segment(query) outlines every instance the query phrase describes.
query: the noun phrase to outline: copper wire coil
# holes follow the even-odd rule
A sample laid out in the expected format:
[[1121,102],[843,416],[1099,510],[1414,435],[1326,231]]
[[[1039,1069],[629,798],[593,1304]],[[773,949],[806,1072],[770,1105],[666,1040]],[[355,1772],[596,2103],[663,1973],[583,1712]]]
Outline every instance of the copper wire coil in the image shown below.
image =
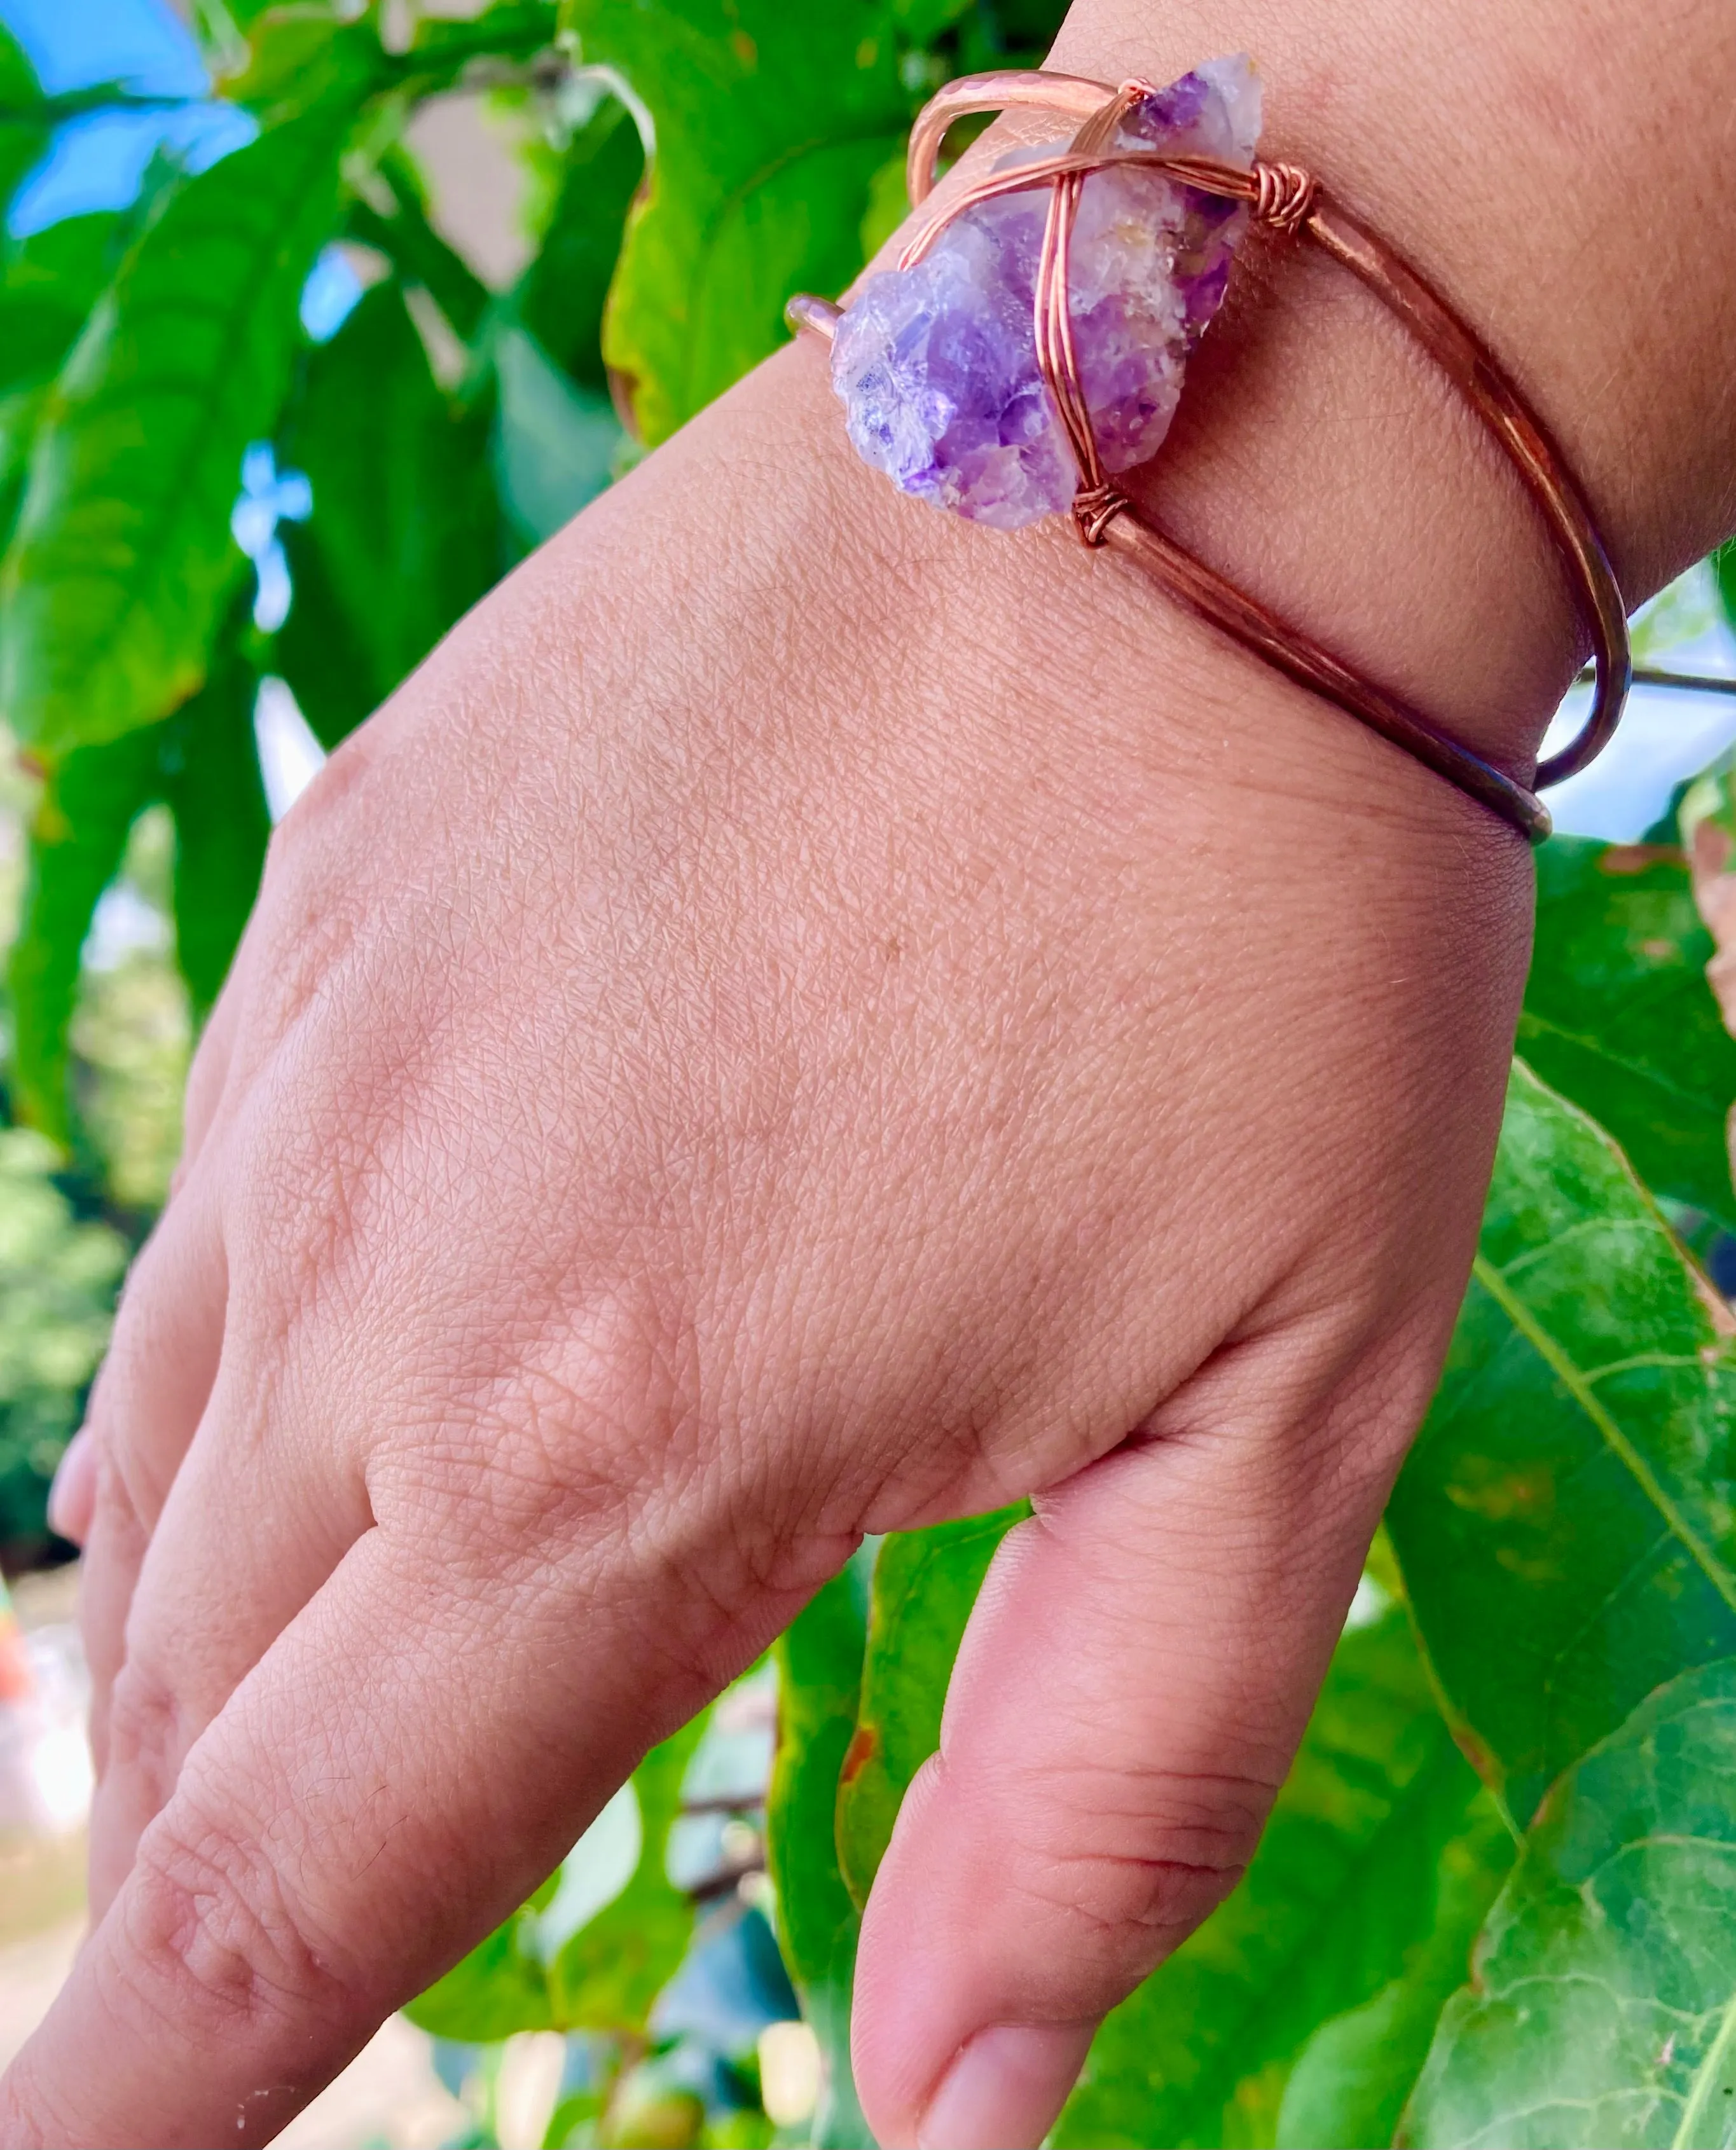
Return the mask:
[[[898,256],[901,268],[921,260],[954,218],[998,195],[1046,185],[1051,191],[1033,300],[1037,360],[1081,474],[1072,512],[1082,543],[1123,553],[1175,599],[1279,669],[1398,744],[1536,843],[1551,833],[1550,815],[1534,791],[1358,674],[1172,541],[1106,477],[1079,378],[1067,296],[1069,242],[1085,178],[1110,165],[1131,165],[1249,205],[1252,222],[1279,237],[1306,237],[1357,276],[1430,351],[1512,463],[1540,510],[1565,566],[1592,642],[1594,689],[1591,710],[1579,735],[1536,770],[1538,788],[1557,783],[1590,764],[1617,729],[1632,676],[1626,608],[1605,548],[1577,484],[1552,441],[1477,338],[1423,279],[1378,235],[1328,198],[1317,177],[1294,164],[1255,161],[1249,169],[1212,159],[1117,146],[1121,120],[1151,89],[1137,79],[1117,86],[1045,72],[1002,71],[961,78],[943,88],[919,114],[911,137],[907,180],[914,208],[929,200],[946,133],[960,117],[1018,107],[1047,109],[1078,124],[1066,149],[977,175],[914,225]],[[831,338],[840,310],[825,301],[799,295],[788,308],[792,326]]]

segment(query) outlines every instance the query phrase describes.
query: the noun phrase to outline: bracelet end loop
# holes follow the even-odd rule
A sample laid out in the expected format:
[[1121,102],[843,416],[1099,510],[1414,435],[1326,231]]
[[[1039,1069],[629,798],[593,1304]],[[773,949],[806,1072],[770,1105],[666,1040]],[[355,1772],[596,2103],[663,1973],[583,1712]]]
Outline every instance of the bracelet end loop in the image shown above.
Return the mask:
[[1103,546],[1109,525],[1117,516],[1131,509],[1131,500],[1108,482],[1082,489],[1075,495],[1071,511],[1082,543],[1093,549]]
[[1293,237],[1299,232],[1313,213],[1320,194],[1319,182],[1310,171],[1290,163],[1256,160],[1251,170],[1255,189],[1252,202],[1253,220],[1259,226],[1282,237]]
[[784,311],[785,321],[793,332],[814,334],[829,345],[833,341],[843,310],[833,302],[810,294],[796,293],[787,300]]

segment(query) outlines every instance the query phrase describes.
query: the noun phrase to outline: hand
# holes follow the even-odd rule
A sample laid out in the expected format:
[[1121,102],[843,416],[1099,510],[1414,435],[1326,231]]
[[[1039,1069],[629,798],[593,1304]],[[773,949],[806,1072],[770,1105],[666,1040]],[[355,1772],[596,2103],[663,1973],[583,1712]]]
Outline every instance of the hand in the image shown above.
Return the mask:
[[[1126,573],[1096,572],[1054,531],[1012,546],[905,507],[832,447],[800,484],[779,473],[792,408],[817,443],[834,422],[813,353],[794,351],[672,446],[518,575],[324,774],[278,835],[259,910],[192,1078],[181,1182],[132,1280],[94,1406],[88,1622],[102,1778],[93,1827],[96,1936],[13,2089],[18,2140],[256,2140],[550,1868],[639,1754],[747,1663],[868,1531],[1044,1496],[1002,1562],[956,1694],[948,1757],[901,1830],[865,1945],[864,2097],[892,2142],[968,2031],[1059,2012],[1042,2049],[1071,2068],[1093,2017],[1234,1879],[1283,1774],[1400,1452],[1428,1391],[1468,1261],[1525,951],[1523,850],[1438,781],[1169,616]],[[969,613],[934,596],[960,559],[999,577],[1007,552],[1032,603]],[[1162,701],[1077,694],[1071,653],[1095,639],[1112,680],[1162,668]]]
[[[966,2146],[1038,2139],[1100,2014],[1207,1910],[1245,1860],[1301,1727],[1393,1471],[1431,1385],[1470,1256],[1525,956],[1529,873],[1513,839],[1433,777],[1219,643],[1053,528],[1007,540],[901,504],[850,459],[811,351],[779,358],[617,488],[487,603],[332,765],[279,832],[259,910],[194,1071],[180,1184],[133,1278],[91,1416],[87,1623],[98,1692],[93,1939],[0,2097],[8,2142],[259,2142],[551,1868],[640,1754],[749,1660],[862,1533],[1038,1496],[995,1567],[954,1680],[943,1758],[915,1788],[868,1910],[858,1985],[859,2088],[882,2139]],[[1474,469],[1436,498],[1451,573],[1432,628],[1498,684],[1516,754],[1549,699],[1527,619],[1469,606],[1485,514]],[[1208,394],[1163,480],[1181,499],[1236,432]],[[1362,572],[1410,625],[1403,576],[1378,556]],[[1307,467],[1295,413],[1273,439],[1276,468]],[[1356,320],[1332,326],[1328,354],[1365,348]]]

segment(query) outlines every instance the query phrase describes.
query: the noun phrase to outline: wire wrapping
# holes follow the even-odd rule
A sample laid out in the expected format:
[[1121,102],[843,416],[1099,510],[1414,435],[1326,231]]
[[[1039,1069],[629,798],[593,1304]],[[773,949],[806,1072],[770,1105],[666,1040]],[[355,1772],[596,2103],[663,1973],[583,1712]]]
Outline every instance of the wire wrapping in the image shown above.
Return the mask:
[[[1106,475],[1079,376],[1068,293],[1069,244],[1084,182],[1093,171],[1130,165],[1248,205],[1254,225],[1281,239],[1306,237],[1359,277],[1428,349],[1516,468],[1554,538],[1591,634],[1595,684],[1592,709],[1579,736],[1536,771],[1538,786],[1561,781],[1591,761],[1617,729],[1632,675],[1625,607],[1604,545],[1566,460],[1481,342],[1423,279],[1375,234],[1328,199],[1317,177],[1292,163],[1256,161],[1248,169],[1214,159],[1130,146],[1118,140],[1123,119],[1152,89],[1138,79],[1111,85],[1043,72],[1005,71],[961,79],[942,88],[918,116],[911,137],[908,190],[919,211],[932,193],[939,152],[951,124],[968,114],[1020,107],[1053,110],[1079,123],[1067,147],[976,174],[916,218],[897,257],[901,269],[920,262],[952,220],[998,195],[1046,186],[1051,190],[1032,300],[1037,363],[1072,448],[1080,477],[1071,513],[1084,544],[1122,551],[1173,598],[1299,684],[1324,696],[1441,775],[1535,843],[1550,834],[1550,815],[1532,790],[1439,729],[1176,545]],[[800,296],[788,309],[792,324],[830,338],[840,309]]]

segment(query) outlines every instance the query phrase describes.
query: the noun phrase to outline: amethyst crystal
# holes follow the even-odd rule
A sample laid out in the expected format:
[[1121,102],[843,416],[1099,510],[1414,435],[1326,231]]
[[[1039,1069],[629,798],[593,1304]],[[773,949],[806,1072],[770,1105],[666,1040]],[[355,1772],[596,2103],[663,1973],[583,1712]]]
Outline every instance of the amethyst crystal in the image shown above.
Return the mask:
[[[1013,528],[1067,508],[1078,484],[1076,462],[1037,364],[1032,315],[1034,285],[1050,190],[1043,186],[982,202],[950,224],[921,263],[868,278],[838,324],[832,357],[832,384],[846,406],[849,436],[860,455],[909,493],[997,527]],[[1106,471],[1118,473],[1148,458],[1164,438],[1178,396],[1186,357],[1222,300],[1232,251],[1246,225],[1245,209],[1150,172],[1123,169],[1093,172],[1082,186],[1069,257],[1069,295],[1079,373]],[[1210,62],[1142,101],[1123,122],[1118,141],[1250,164],[1259,129],[1260,93],[1249,60],[1240,56]],[[1046,151],[1013,151],[1021,161]]]

